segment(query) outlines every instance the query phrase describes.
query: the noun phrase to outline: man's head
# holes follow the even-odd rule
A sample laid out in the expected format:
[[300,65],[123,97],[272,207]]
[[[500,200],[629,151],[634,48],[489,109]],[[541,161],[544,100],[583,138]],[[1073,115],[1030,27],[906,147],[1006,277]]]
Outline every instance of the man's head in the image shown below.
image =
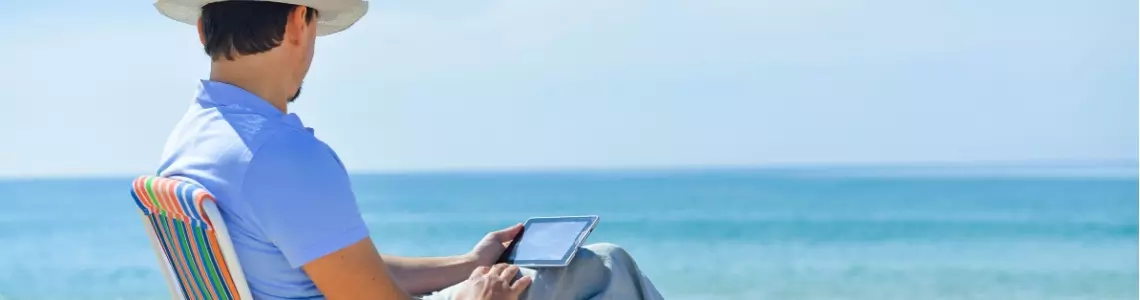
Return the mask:
[[202,7],[201,14],[198,24],[200,38],[206,53],[216,63],[232,62],[254,57],[268,62],[286,83],[296,91],[289,100],[291,102],[299,96],[301,84],[311,65],[317,33],[317,20],[319,11],[303,6],[266,1],[222,1],[208,4]]

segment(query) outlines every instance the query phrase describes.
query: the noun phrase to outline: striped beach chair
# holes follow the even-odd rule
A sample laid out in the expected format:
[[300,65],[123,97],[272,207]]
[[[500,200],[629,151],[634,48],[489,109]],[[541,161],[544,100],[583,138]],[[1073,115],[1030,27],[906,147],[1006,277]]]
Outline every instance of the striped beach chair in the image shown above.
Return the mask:
[[174,179],[149,176],[143,176],[134,180],[131,193],[140,210],[146,229],[173,298],[178,299],[252,299],[251,295],[225,226],[212,195],[203,188],[191,183]]

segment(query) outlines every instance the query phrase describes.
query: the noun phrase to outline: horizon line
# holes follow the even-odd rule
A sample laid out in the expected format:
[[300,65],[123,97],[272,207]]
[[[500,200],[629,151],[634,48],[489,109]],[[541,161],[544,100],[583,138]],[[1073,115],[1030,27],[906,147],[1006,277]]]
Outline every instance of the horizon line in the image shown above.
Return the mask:
[[[991,161],[936,162],[880,162],[784,163],[725,165],[695,165],[589,166],[474,167],[410,168],[347,170],[350,176],[386,175],[451,174],[558,174],[599,173],[704,172],[755,171],[829,173],[833,175],[867,176],[911,175],[928,176],[946,175],[957,176],[984,176],[992,174],[1004,176],[1049,177],[1065,177],[1064,170],[1077,177],[1101,176],[1116,177],[1140,177],[1140,160],[1120,159],[1121,160]],[[22,180],[112,179],[137,177],[148,173],[81,173],[59,174],[0,174],[0,181]],[[1026,171],[1051,171],[1042,174],[1020,173]],[[1102,171],[1098,174],[1078,174],[1082,171]],[[1001,175],[1011,171],[1015,173]]]

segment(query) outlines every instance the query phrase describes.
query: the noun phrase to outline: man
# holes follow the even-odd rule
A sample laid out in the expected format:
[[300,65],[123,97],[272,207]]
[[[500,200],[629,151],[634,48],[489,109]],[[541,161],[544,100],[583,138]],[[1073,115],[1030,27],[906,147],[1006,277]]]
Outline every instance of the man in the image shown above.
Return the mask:
[[336,153],[312,134],[297,115],[288,112],[288,104],[296,100],[312,59],[316,37],[347,29],[364,15],[368,3],[358,0],[289,0],[269,1],[159,0],[154,4],[166,16],[198,27],[200,41],[212,61],[209,79],[201,81],[195,100],[167,140],[159,175],[192,181],[214,193],[255,299],[409,299],[413,294],[435,299],[515,299],[520,297],[538,299],[632,299],[661,297],[628,255],[617,246],[605,244],[587,245],[568,268],[535,271],[494,263],[521,228],[517,225],[487,234],[469,253],[450,257],[422,258],[379,254],[359,213],[348,176]]

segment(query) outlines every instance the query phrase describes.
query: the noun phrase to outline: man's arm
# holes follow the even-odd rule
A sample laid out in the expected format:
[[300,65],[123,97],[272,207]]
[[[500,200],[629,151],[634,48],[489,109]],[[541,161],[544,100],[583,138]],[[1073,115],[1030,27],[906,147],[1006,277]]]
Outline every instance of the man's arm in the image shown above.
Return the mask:
[[347,173],[327,147],[306,135],[291,131],[282,131],[270,136],[250,161],[243,184],[243,203],[248,205],[250,220],[258,225],[264,236],[276,246],[290,266],[303,270],[326,298],[332,300],[381,299],[385,300],[410,299],[409,295],[399,287],[370,238],[368,229],[359,212]]
[[334,300],[345,299],[376,299],[411,300],[411,296],[402,290],[393,279],[387,268],[383,259],[378,253],[371,239],[366,238],[356,243],[325,256],[313,260],[302,267],[305,272],[324,295],[326,299]]
[[477,265],[474,259],[467,255],[462,255],[446,257],[404,257],[392,255],[382,254],[383,260],[392,274],[395,281],[402,289],[414,294],[422,294],[440,290],[461,282],[468,278]]

